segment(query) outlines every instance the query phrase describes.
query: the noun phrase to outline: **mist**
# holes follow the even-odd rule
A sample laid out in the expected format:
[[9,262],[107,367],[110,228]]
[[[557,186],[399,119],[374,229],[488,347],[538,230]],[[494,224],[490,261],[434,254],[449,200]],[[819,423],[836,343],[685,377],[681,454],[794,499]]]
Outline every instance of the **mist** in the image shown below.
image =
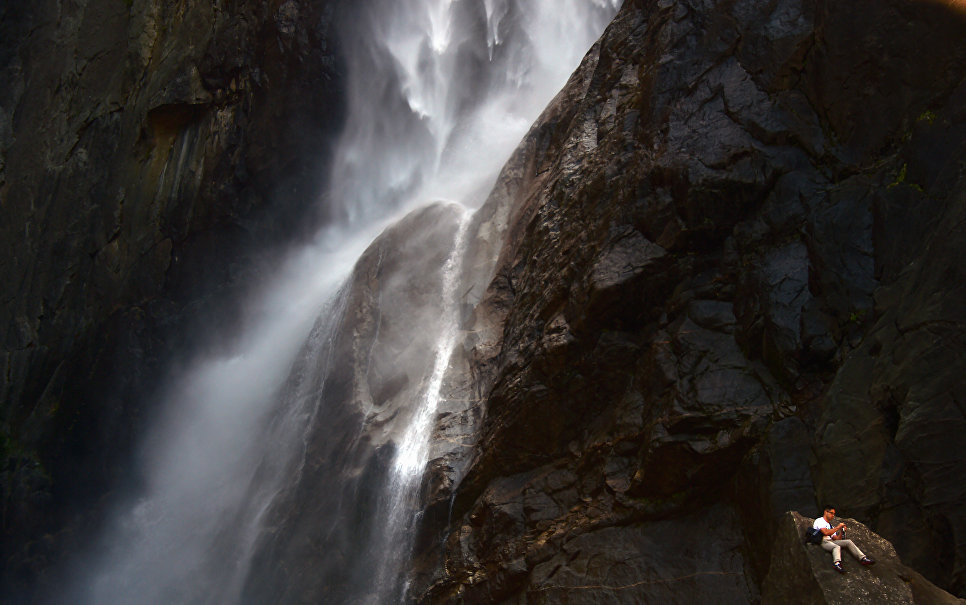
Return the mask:
[[[359,466],[346,476],[363,475],[367,458],[334,453],[338,439],[388,458],[363,486],[338,486],[322,526],[336,527],[355,506],[371,512],[356,555],[332,555],[330,576],[362,559],[375,566],[374,574],[346,573],[360,584],[369,575],[376,580],[354,593],[360,602],[399,602],[405,589],[405,559],[419,507],[414,490],[425,467],[434,415],[450,353],[458,337],[457,279],[471,211],[481,205],[503,164],[540,112],[561,87],[617,9],[617,0],[372,0],[357,7],[339,29],[348,60],[348,117],[328,178],[329,221],[309,245],[290,254],[247,304],[247,320],[229,352],[173,362],[156,418],[137,458],[141,482],[132,495],[113,505],[109,524],[88,552],[80,554],[59,603],[253,603],[253,569],[269,560],[285,503],[305,496],[307,465],[342,464]],[[346,316],[361,313],[356,292],[370,267],[379,268],[381,293],[373,304],[392,306],[368,311],[381,322],[365,371],[379,371],[402,386],[383,398],[332,386],[357,380],[336,345],[353,337]],[[405,253],[375,242],[389,240]],[[333,432],[320,438],[320,423]]]

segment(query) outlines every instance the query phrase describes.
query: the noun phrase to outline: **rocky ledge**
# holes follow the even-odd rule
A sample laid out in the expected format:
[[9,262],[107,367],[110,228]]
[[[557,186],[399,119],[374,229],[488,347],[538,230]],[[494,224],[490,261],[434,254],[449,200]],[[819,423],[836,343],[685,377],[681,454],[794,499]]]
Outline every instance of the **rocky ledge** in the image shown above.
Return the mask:
[[876,564],[869,566],[861,565],[843,550],[842,561],[846,574],[832,570],[830,553],[819,546],[802,542],[805,530],[813,525],[811,520],[792,510],[781,517],[778,527],[769,574],[763,585],[762,603],[843,604],[894,604],[953,605],[966,603],[927,581],[916,571],[903,564],[890,543],[854,519],[844,519],[848,528],[848,537]]

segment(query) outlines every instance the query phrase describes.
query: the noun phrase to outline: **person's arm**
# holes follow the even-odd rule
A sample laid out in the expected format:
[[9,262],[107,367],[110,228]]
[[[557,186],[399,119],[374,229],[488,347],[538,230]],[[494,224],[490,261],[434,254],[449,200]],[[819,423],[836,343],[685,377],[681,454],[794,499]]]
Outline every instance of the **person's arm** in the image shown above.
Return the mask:
[[845,523],[840,523],[832,528],[820,528],[820,530],[824,535],[833,537],[833,539],[836,539],[834,535],[835,534],[842,530],[842,534],[844,537],[844,531],[846,527]]

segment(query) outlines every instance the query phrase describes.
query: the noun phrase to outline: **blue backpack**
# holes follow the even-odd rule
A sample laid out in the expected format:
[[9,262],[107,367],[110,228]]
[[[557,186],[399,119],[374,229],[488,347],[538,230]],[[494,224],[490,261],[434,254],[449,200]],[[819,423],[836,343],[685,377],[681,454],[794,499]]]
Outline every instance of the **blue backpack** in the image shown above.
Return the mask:
[[817,528],[811,527],[806,530],[805,537],[805,542],[813,544],[820,544],[824,538],[824,534]]

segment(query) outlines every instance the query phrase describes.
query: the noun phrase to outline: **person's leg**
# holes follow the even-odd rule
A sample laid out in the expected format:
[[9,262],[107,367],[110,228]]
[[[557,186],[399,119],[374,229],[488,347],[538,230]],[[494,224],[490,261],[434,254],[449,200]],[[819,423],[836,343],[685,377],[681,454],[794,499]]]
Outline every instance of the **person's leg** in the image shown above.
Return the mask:
[[839,562],[841,559],[841,548],[835,541],[827,540],[823,540],[821,543],[822,548],[832,553],[833,564]]
[[836,541],[837,545],[846,547],[849,551],[857,560],[861,560],[865,557],[864,553],[856,546],[852,540],[848,539],[844,540],[840,540]]

